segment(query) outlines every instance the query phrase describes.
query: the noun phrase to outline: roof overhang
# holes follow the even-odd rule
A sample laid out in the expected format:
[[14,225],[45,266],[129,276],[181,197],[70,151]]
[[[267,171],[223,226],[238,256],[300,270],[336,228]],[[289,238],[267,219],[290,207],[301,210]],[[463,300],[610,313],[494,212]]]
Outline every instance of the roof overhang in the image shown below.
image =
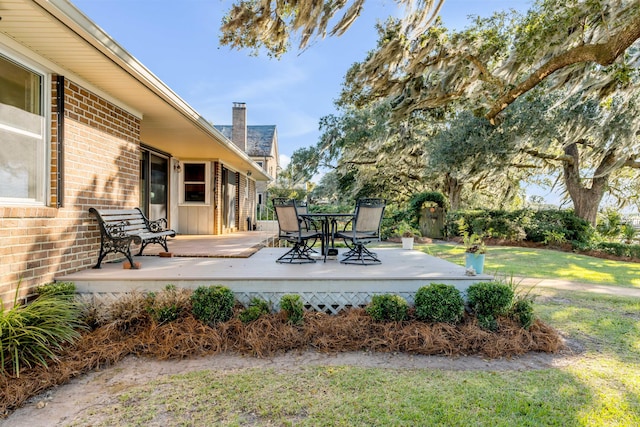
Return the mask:
[[52,72],[68,76],[131,112],[141,117],[141,139],[143,143],[179,158],[219,160],[239,172],[252,172],[252,178],[262,182],[272,179],[246,154],[225,137],[210,123],[92,21],[67,0],[2,0],[0,7],[0,34],[4,35],[15,45],[22,47],[23,52],[34,53],[46,61]]

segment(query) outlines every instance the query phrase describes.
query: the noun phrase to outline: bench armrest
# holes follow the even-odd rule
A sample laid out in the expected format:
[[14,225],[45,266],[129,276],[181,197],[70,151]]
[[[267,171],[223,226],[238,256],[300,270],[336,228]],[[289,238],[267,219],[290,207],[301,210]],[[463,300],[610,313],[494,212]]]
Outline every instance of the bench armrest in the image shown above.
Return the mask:
[[166,218],[160,218],[160,219],[148,222],[148,227],[151,232],[159,232],[164,231],[167,229],[168,225]]

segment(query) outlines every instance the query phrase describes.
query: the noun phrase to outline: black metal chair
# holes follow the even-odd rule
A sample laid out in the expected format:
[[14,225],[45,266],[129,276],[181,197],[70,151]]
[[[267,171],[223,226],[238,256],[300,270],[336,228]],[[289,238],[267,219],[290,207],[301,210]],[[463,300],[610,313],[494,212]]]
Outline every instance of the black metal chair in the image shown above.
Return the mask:
[[279,263],[312,263],[317,262],[309,254],[308,242],[312,239],[316,239],[322,237],[322,232],[315,230],[307,230],[302,224],[304,223],[299,218],[295,201],[282,198],[277,198],[273,200],[274,211],[279,225],[279,239],[287,241],[293,244],[292,248],[275,261]]
[[[308,218],[303,217],[303,215],[308,213],[308,203],[304,201],[294,200],[296,207],[297,214],[299,218],[300,225],[303,232],[309,232],[311,231],[320,232],[317,222],[312,220]],[[305,241],[305,246],[304,250],[316,253],[318,252],[313,248],[319,237],[314,237],[316,238],[311,238]]]
[[380,228],[386,204],[385,199],[369,198],[366,198],[357,200],[354,216],[350,230],[344,230],[336,233],[335,237],[344,239],[350,250],[346,252],[340,262],[347,264],[358,264],[363,265],[380,264],[381,262],[376,253],[369,250],[365,245],[375,241],[380,241]]

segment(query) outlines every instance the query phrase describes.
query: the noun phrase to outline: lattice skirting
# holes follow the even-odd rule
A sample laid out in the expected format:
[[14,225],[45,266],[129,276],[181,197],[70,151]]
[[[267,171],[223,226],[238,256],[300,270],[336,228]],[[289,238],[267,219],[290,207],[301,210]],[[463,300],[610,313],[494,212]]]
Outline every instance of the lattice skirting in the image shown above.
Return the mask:
[[[356,307],[364,307],[370,303],[372,296],[383,293],[369,292],[324,292],[320,291],[312,292],[266,292],[234,292],[237,301],[238,301],[246,307],[253,298],[258,298],[269,302],[272,306],[274,311],[279,311],[279,305],[281,297],[288,294],[295,294],[300,295],[304,305],[307,310],[323,312],[331,314],[337,314],[346,309]],[[78,294],[77,298],[80,302],[89,303],[97,305],[108,305],[124,294],[122,293],[84,293]],[[406,299],[410,305],[413,305],[415,293],[410,292],[401,292],[396,294]]]

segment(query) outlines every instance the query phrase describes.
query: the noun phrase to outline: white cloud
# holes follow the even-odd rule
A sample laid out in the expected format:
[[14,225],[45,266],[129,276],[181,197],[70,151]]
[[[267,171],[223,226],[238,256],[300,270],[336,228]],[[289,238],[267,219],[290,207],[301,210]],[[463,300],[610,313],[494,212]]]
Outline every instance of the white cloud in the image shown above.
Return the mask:
[[291,157],[287,155],[283,154],[280,154],[279,157],[280,167],[283,169],[287,167],[291,160]]

